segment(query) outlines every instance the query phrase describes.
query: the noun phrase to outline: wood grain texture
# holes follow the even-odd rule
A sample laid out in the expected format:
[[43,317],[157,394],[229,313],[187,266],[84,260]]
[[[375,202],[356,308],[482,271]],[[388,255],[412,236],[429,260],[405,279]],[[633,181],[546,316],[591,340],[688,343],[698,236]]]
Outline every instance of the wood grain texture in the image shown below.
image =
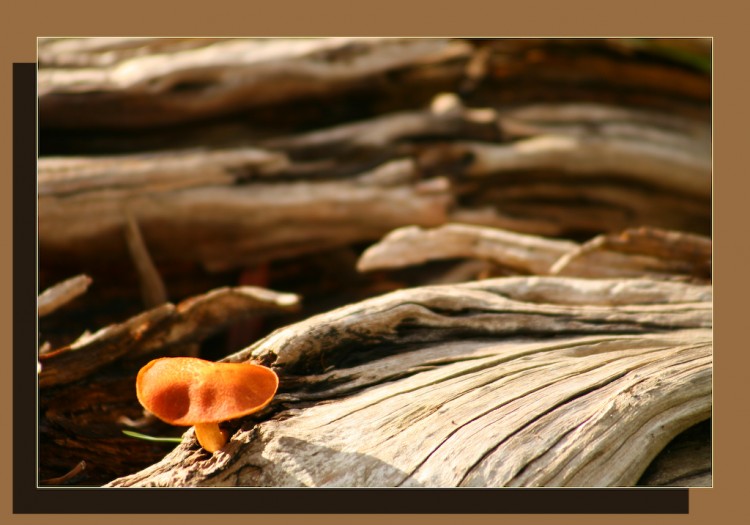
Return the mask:
[[[439,39],[324,38],[275,39],[197,39],[187,43],[178,39],[150,39],[132,42],[127,48],[114,41],[99,41],[99,50],[88,40],[40,43],[40,54],[44,59],[38,83],[40,117],[48,127],[137,127],[180,123],[274,103],[288,102],[303,97],[326,95],[368,82],[390,71],[469,56],[470,46],[462,42]],[[79,52],[84,46],[89,48],[87,52]]]
[[196,343],[239,320],[261,313],[292,310],[297,307],[299,298],[293,294],[286,294],[254,287],[247,286],[214,290],[205,294],[185,300],[178,304],[165,303],[119,323],[107,326],[92,334],[85,334],[70,345],[47,352],[40,356],[41,368],[38,385],[41,389],[67,384],[87,377],[97,370],[125,356],[132,358],[155,352],[162,352],[172,346]]
[[457,258],[473,258],[490,261],[498,265],[523,273],[542,275],[547,274],[554,263],[561,257],[579,246],[573,242],[520,234],[501,229],[461,224],[447,224],[437,228],[427,229],[411,226],[398,229],[391,232],[379,242],[368,248],[359,259],[357,265],[358,270],[363,272],[389,268],[395,268],[423,263],[431,260]]
[[[710,484],[710,431],[696,436],[703,453],[675,451],[679,462],[665,459],[674,437],[711,417],[711,249],[712,216],[711,41],[704,39],[432,39],[348,38],[44,38],[39,40],[39,280],[46,288],[73,275],[88,274],[99,284],[40,323],[46,341],[40,350],[40,479],[55,483],[151,486],[551,486]],[[197,448],[192,436],[159,463],[165,446],[123,436],[121,430],[132,425],[155,436],[181,432],[144,416],[132,390],[137,369],[154,356],[197,354],[218,360],[254,340],[252,345],[226,359],[271,365],[282,376],[281,393],[262,414],[223,424],[234,440],[212,457]],[[245,326],[233,322],[252,313],[284,313],[293,317],[255,317]],[[260,289],[294,290],[293,297]]]
[[409,160],[386,162],[344,180],[283,180],[284,156],[278,153],[244,148],[218,151],[182,151],[100,158],[55,158],[39,159],[39,243],[43,256],[69,256],[86,259],[126,257],[123,229],[129,214],[137,221],[154,260],[197,262],[213,272],[378,238],[391,229],[408,223],[435,225],[444,222],[451,199],[446,181],[438,178],[422,181],[416,180],[416,167]]
[[630,229],[618,234],[606,234],[595,237],[560,258],[550,269],[550,274],[584,277],[647,277],[665,279],[690,279],[710,282],[712,270],[712,242],[710,238],[699,235],[644,227],[636,229]]
[[347,306],[279,330],[228,360],[252,360],[273,366],[282,376],[281,393],[263,415],[227,425],[233,436],[227,447],[211,456],[198,448],[190,429],[184,442],[158,463],[138,473],[113,481],[110,486],[371,486],[619,486],[635,484],[652,459],[680,432],[711,416],[711,287],[649,280],[584,280],[568,278],[507,278],[465,284],[408,289]]
[[489,268],[478,267],[464,274],[464,280],[471,280],[482,274],[501,271],[514,274],[553,275],[596,278],[635,277],[710,282],[712,246],[710,238],[698,235],[647,227],[626,230],[617,234],[600,235],[582,244],[571,241],[521,234],[501,229],[463,224],[450,223],[439,227],[428,229],[412,226],[396,229],[364,251],[357,263],[358,271],[365,272],[419,265],[433,260],[460,258],[479,260],[490,264]]

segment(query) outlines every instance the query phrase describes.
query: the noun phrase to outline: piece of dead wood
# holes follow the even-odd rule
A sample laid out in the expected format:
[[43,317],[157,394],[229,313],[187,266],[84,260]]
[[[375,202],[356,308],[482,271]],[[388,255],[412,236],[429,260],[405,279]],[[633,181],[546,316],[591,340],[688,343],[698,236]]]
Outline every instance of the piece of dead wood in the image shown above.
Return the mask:
[[651,228],[629,229],[618,234],[600,235],[561,257],[549,270],[549,274],[585,277],[614,277],[689,278],[706,281],[711,281],[712,242],[710,238],[682,232],[667,231]]
[[378,238],[391,229],[411,224],[433,226],[452,220],[548,236],[591,235],[644,225],[700,233],[710,231],[711,213],[710,133],[700,131],[702,125],[675,117],[594,105],[536,106],[510,114],[509,121],[526,123],[528,136],[501,143],[475,140],[484,134],[486,140],[498,141],[497,128],[506,129],[503,117],[491,110],[464,109],[455,97],[438,97],[432,111],[398,114],[266,142],[284,152],[245,148],[163,152],[159,154],[80,158],[41,158],[39,164],[39,229],[41,258],[91,259],[105,253],[114,259],[124,257],[124,246],[111,233],[125,224],[125,208],[132,211],[156,260],[169,261],[177,257],[219,271]]
[[653,486],[700,487],[712,487],[712,420],[707,420],[687,430],[678,436],[658,455],[639,480],[638,485]]
[[[418,69],[432,63],[440,63],[468,56],[470,47],[466,42],[441,39],[363,38],[245,39],[197,39],[192,45],[166,45],[158,39],[142,42],[146,49],[136,51],[112,48],[107,60],[98,60],[95,67],[54,67],[55,63],[76,61],[63,56],[80,54],[72,41],[65,50],[60,42],[41,45],[40,53],[46,58],[38,79],[40,121],[47,127],[131,127],[178,123],[275,103],[287,102],[306,97],[328,95],[355,85],[361,86],[388,72],[411,67]],[[64,58],[52,58],[56,53]],[[158,49],[147,49],[154,44]]]
[[138,274],[142,296],[144,304],[147,308],[152,308],[167,302],[168,297],[165,285],[155,265],[154,264],[136,221],[130,213],[126,209],[126,214],[125,237],[130,254]]
[[37,303],[38,317],[46,316],[85,292],[88,288],[92,281],[90,277],[86,275],[78,275],[53,286],[47,289],[38,296]]
[[[651,155],[661,155],[648,147],[617,166],[596,163],[597,154],[584,154],[586,149],[574,144],[577,140],[560,135],[547,142],[534,137],[503,145],[473,145],[454,143],[430,150],[431,164],[446,165],[453,159],[465,159],[458,173],[460,177],[454,184],[458,206],[452,211],[450,220],[509,229],[522,233],[579,238],[605,232],[615,232],[643,225],[710,235],[711,230],[710,171],[710,155],[705,156],[695,164],[678,165]],[[547,153],[531,154],[515,149],[528,146],[554,149],[558,139],[560,145],[567,143],[573,156],[581,155],[582,164],[563,159],[568,153],[553,154],[545,160]]]
[[536,104],[497,112],[506,142],[492,144],[458,141],[422,150],[419,164],[449,166],[462,159],[455,191],[460,205],[452,214],[452,221],[480,224],[540,235],[559,236],[612,232],[642,225],[709,234],[711,222],[711,123],[664,113],[588,103],[571,104]]
[[66,384],[86,377],[94,371],[127,355],[132,358],[159,351],[174,345],[199,342],[214,333],[246,317],[263,313],[294,310],[298,305],[298,297],[293,294],[280,293],[255,287],[238,287],[214,290],[204,295],[185,300],[176,305],[166,303],[120,323],[103,328],[93,334],[85,335],[70,345],[40,355],[41,369],[39,376],[40,389]]
[[704,154],[710,147],[711,127],[708,121],[660,111],[654,111],[616,105],[586,102],[570,102],[568,103],[538,103],[498,109],[498,115],[502,122],[505,132],[519,138],[535,135],[550,134],[583,135],[595,132],[603,137],[632,138],[649,139],[663,146],[683,147],[696,147]]
[[382,116],[358,122],[345,124],[289,137],[279,137],[261,142],[262,146],[271,150],[282,150],[293,156],[305,158],[347,154],[359,150],[393,150],[400,142],[414,140],[463,138],[494,142],[501,138],[501,123],[496,112],[488,108],[465,108],[458,97],[450,92],[436,95],[429,110],[407,111],[387,114]]
[[411,226],[398,229],[390,233],[378,243],[368,248],[357,261],[357,269],[362,272],[420,264],[431,260],[457,258],[473,258],[491,261],[495,264],[513,269],[521,273],[544,275],[559,258],[578,247],[577,243],[520,234],[500,229],[460,224],[447,224],[436,228],[427,229]]
[[709,197],[711,189],[711,161],[710,152],[705,153],[659,145],[645,139],[631,138],[627,140],[605,137],[596,132],[582,136],[550,135],[537,136],[506,144],[459,143],[455,145],[462,152],[453,156],[470,155],[472,160],[465,173],[470,177],[480,177],[503,172],[554,170],[562,175],[573,176],[585,180],[605,174],[619,175],[636,183],[644,183],[701,197]]
[[313,486],[317,487],[474,486],[618,486],[635,484],[646,467],[673,437],[711,414],[711,289],[707,286],[647,280],[590,280],[534,277],[498,279],[466,284],[406,289],[335,310],[282,329],[226,360],[254,360],[274,367],[282,376],[280,393],[264,415],[229,425],[231,442],[212,456],[200,450],[190,429],[181,444],[160,462],[140,472],[114,481],[107,486]]
[[40,480],[40,485],[63,485],[69,483],[74,480],[78,477],[85,471],[86,467],[86,461],[81,461],[68,472],[65,475],[53,478],[49,478],[44,480]]
[[39,197],[41,202],[46,197],[74,197],[81,194],[98,191],[135,196],[157,189],[161,192],[187,190],[196,187],[233,184],[243,175],[277,173],[289,163],[284,154],[253,148],[244,147],[231,149],[209,150],[201,148],[153,153],[91,157],[47,157],[40,159],[39,172]]
[[576,277],[640,277],[668,279],[688,279],[705,282],[711,279],[712,242],[709,238],[697,235],[645,227],[627,230],[614,235],[599,236],[581,245],[570,241],[520,234],[500,229],[463,224],[447,224],[436,228],[426,229],[412,226],[395,230],[363,252],[357,263],[357,269],[363,272],[404,267],[441,259],[466,258],[490,262],[497,267],[520,274],[561,275]]
[[126,221],[125,209],[136,219],[154,259],[200,264],[215,272],[378,238],[393,228],[407,224],[436,225],[444,222],[451,199],[447,182],[438,178],[418,181],[415,164],[407,159],[395,169],[391,161],[343,180],[275,180],[270,175],[250,182],[255,173],[279,172],[285,162],[282,154],[242,148],[234,150],[169,152],[159,154],[77,159],[49,158],[39,160],[39,242],[41,259],[68,256],[78,259],[124,258],[127,252],[120,233]]

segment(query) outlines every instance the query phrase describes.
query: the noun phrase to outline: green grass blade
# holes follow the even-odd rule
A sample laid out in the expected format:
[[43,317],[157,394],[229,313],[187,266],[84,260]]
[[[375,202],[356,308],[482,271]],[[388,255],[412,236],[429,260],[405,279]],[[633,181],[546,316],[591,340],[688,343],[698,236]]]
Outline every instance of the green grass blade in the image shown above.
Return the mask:
[[182,437],[157,437],[151,436],[128,430],[122,430],[123,434],[127,435],[127,436],[148,441],[156,442],[171,443],[182,443]]

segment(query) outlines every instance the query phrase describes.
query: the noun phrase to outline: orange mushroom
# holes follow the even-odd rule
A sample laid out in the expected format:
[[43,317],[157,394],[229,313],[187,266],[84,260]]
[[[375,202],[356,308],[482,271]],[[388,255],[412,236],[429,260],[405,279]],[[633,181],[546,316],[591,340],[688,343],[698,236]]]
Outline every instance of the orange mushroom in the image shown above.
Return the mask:
[[220,422],[248,415],[260,410],[270,403],[278,387],[278,377],[273,370],[263,366],[246,363],[217,363],[196,358],[178,357],[166,357],[153,360],[140,369],[136,381],[136,389],[139,402],[157,417],[170,424],[182,426],[194,426],[197,439],[203,448],[212,453],[224,446],[228,437],[219,428]]

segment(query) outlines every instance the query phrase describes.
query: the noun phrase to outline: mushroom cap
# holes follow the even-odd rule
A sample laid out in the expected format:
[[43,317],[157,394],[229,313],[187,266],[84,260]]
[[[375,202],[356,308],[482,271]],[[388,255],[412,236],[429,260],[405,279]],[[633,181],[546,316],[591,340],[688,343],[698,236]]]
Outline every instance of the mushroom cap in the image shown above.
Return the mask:
[[217,363],[196,358],[178,357],[166,357],[153,360],[140,369],[136,381],[137,398],[145,408],[164,421],[173,425],[188,426],[204,423],[215,423],[248,415],[264,408],[272,399],[278,387],[278,377],[274,371],[264,366],[247,363]]

